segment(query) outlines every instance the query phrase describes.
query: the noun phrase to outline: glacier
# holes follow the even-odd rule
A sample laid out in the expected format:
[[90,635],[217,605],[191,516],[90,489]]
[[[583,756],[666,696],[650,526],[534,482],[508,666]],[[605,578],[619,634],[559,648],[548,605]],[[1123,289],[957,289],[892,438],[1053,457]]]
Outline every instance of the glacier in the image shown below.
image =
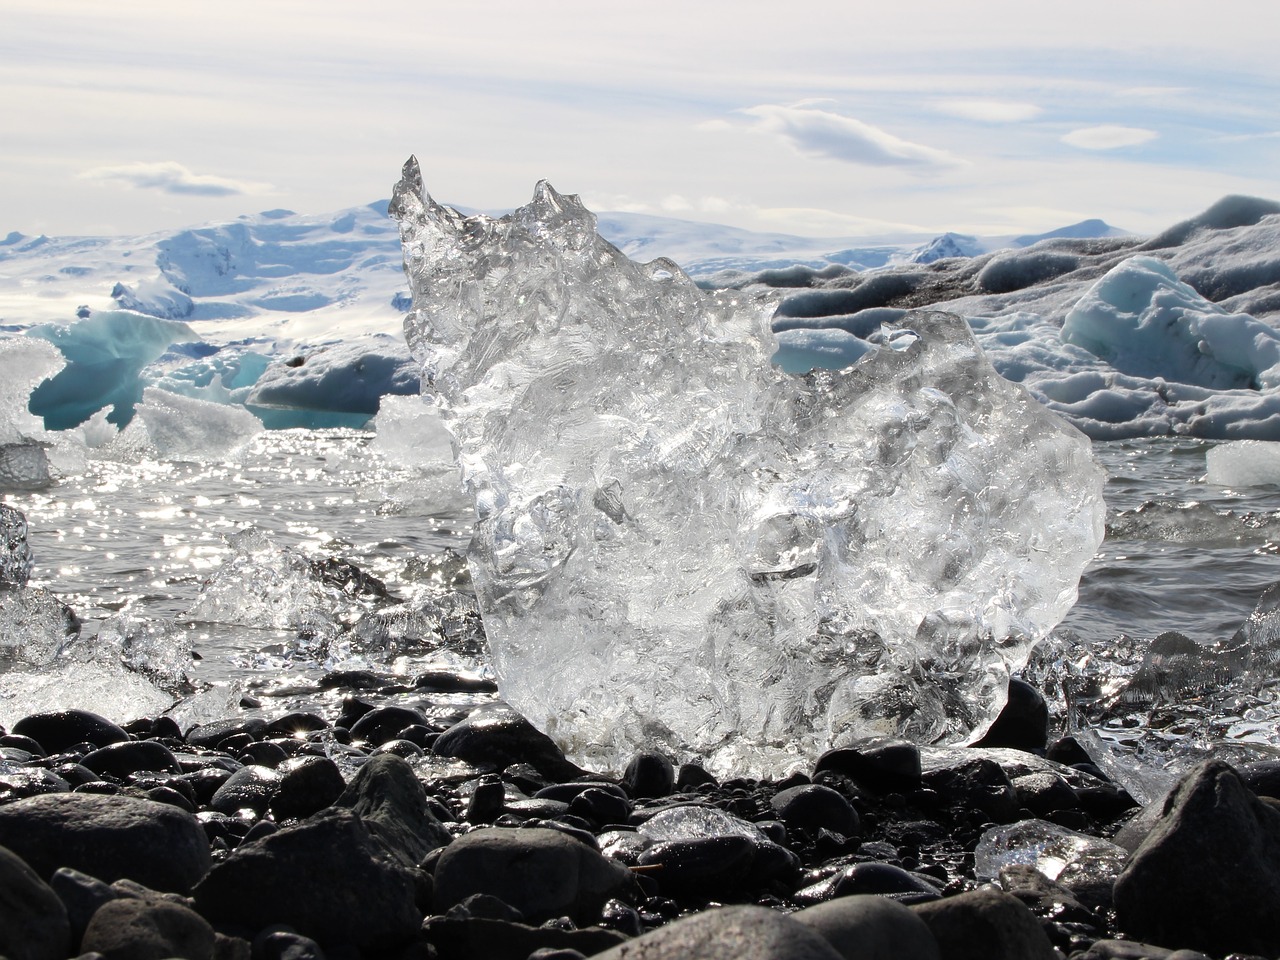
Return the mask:
[[423,385],[454,437],[464,484],[475,500],[478,519],[469,558],[502,696],[585,765],[616,770],[642,745],[702,757],[713,771],[773,769],[863,736],[894,734],[924,742],[965,740],[982,732],[1002,706],[1008,676],[1072,605],[1079,577],[1103,534],[1102,476],[1085,437],[993,370],[962,318],[924,310],[864,332],[865,351],[850,369],[793,376],[771,364],[773,297],[733,291],[703,292],[669,259],[636,264],[596,233],[594,216],[577,200],[540,183],[530,204],[502,218],[463,215],[426,195],[415,161],[409,160],[392,200],[415,304],[405,324],[409,347],[423,363]]

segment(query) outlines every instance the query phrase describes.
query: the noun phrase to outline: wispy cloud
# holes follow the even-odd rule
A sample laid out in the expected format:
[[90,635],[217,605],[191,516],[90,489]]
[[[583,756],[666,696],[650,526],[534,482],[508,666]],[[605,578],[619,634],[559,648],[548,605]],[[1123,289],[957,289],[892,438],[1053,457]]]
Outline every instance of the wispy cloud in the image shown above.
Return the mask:
[[935,101],[933,105],[937,111],[955,117],[987,123],[1014,123],[1028,121],[1042,114],[1042,108],[1032,103],[989,99],[947,99]]
[[1088,150],[1110,150],[1140,145],[1156,138],[1159,134],[1151,129],[1114,125],[1100,125],[1073,130],[1061,137],[1062,142],[1075,147]]
[[93,168],[78,175],[82,179],[117,182],[136,189],[148,189],[176,195],[219,197],[265,193],[271,190],[270,185],[236,180],[204,174],[197,174],[181,164],[173,161],[158,162],[136,162],[124,165]]
[[739,111],[755,119],[755,129],[779,137],[804,154],[867,166],[912,168],[925,172],[936,172],[964,165],[964,161],[946,151],[909,141],[857,119],[832,112],[807,103],[791,106],[764,104]]

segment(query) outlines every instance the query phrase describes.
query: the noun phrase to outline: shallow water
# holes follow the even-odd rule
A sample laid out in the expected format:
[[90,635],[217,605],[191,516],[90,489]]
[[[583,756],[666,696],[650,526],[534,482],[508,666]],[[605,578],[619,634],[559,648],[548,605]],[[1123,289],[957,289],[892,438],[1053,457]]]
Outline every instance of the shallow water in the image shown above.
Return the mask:
[[[32,583],[54,592],[87,621],[87,632],[123,612],[138,621],[183,621],[208,582],[237,555],[228,539],[249,528],[267,534],[275,544],[311,559],[343,557],[385,582],[392,595],[410,600],[423,595],[425,570],[446,551],[464,548],[471,518],[449,479],[390,461],[379,452],[371,434],[357,431],[281,431],[262,434],[232,463],[92,461],[86,472],[40,492],[6,495],[3,500],[27,514],[35,563]],[[1203,483],[1208,442],[1160,439],[1098,443],[1095,452],[1108,471],[1108,537],[1081,582],[1080,599],[1059,629],[1093,644],[1112,644],[1121,634],[1144,639],[1175,629],[1203,642],[1227,638],[1246,617],[1264,589],[1280,578],[1280,487],[1226,488]],[[344,662],[340,650],[297,656],[297,631],[266,624],[217,624],[185,623],[190,641],[201,657],[190,672],[197,681],[243,682],[253,689],[330,668],[367,663],[367,659]],[[400,673],[433,663],[431,650],[394,664]]]

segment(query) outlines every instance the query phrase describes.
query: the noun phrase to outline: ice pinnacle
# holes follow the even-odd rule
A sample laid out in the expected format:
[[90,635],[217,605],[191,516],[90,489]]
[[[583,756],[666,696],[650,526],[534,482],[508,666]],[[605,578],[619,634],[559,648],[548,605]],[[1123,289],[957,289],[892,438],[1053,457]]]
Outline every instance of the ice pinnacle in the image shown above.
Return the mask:
[[960,317],[921,311],[872,335],[862,359],[847,369],[792,376],[772,366],[771,300],[741,291],[703,292],[668,259],[636,264],[595,233],[595,218],[579,200],[540,182],[531,203],[504,217],[466,216],[431,199],[411,158],[392,200],[415,304],[405,323],[409,347],[424,366],[423,383],[456,441],[463,484],[474,498],[478,517],[469,558],[502,696],[583,764],[617,771],[640,746],[701,757],[711,770],[772,772],[860,736],[892,734],[922,742],[963,741],[989,724],[1003,702],[1008,675],[1073,604],[1081,571],[1102,540],[1102,477],[1086,438],[995,372]]

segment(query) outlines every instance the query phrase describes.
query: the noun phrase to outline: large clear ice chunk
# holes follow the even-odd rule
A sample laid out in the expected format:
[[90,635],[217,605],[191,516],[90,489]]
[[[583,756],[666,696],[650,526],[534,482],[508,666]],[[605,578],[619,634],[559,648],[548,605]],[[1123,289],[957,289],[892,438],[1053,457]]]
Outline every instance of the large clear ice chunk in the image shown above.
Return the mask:
[[582,763],[617,770],[640,744],[703,757],[712,769],[768,771],[858,735],[896,734],[922,741],[962,741],[986,726],[1002,706],[1008,674],[1074,602],[1079,575],[1103,537],[1102,475],[1084,437],[993,371],[962,319],[940,312],[915,313],[869,337],[869,347],[852,368],[791,376],[772,366],[771,301],[740,292],[705,293],[668,260],[637,264],[597,235],[590,211],[542,182],[530,204],[500,219],[467,217],[430,199],[411,159],[392,200],[415,302],[405,326],[410,347],[424,365],[424,386],[456,441],[464,485],[475,499],[478,521],[469,558],[502,695]]

